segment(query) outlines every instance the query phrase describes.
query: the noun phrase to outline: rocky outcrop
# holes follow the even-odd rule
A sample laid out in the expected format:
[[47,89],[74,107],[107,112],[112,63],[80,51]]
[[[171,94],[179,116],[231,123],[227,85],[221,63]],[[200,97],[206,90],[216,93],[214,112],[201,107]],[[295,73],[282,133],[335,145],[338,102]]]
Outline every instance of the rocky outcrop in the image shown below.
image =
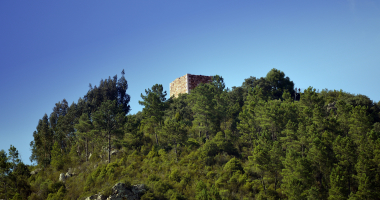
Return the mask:
[[335,111],[337,108],[335,106],[336,102],[331,102],[333,103],[329,103],[327,106],[327,112],[331,112],[329,111],[331,110]]
[[70,167],[67,172],[66,171],[66,175],[65,173],[61,173],[59,177],[59,181],[65,182],[63,181],[65,181],[69,178],[76,175],[73,171],[72,167],[71,169]]
[[86,198],[85,200],[106,200],[106,197],[104,195],[100,194],[99,195],[97,194]]
[[38,172],[39,172],[43,169],[39,168],[37,168],[29,173],[32,175],[38,174]]
[[143,184],[134,185],[130,187],[128,187],[123,183],[116,183],[112,188],[112,195],[106,198],[106,197],[100,194],[97,194],[86,198],[85,200],[121,200],[125,199],[132,200],[139,200],[141,196],[145,193],[146,189],[145,185]]
[[59,181],[64,182],[66,179],[66,177],[64,173],[61,173],[59,177]]
[[116,150],[112,150],[110,153],[112,154],[110,155],[115,155],[120,151]]

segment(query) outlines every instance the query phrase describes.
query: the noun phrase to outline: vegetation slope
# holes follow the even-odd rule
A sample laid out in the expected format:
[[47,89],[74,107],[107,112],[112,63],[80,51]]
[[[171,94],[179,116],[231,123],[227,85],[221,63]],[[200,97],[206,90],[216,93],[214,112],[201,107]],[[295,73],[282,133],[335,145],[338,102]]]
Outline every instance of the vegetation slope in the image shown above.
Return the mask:
[[[240,87],[226,88],[222,76],[215,75],[211,83],[201,84],[188,94],[183,94],[176,98],[168,98],[161,84],[157,84],[146,90],[139,103],[144,106],[142,112],[130,115],[128,85],[123,72],[121,78],[115,77],[100,81],[99,86],[91,86],[85,96],[69,106],[66,100],[56,103],[50,116],[46,114],[39,120],[31,145],[33,166],[27,166],[19,160],[17,150],[12,145],[8,151],[0,150],[0,199],[81,199],[97,193],[110,194],[114,183],[123,182],[128,185],[145,184],[148,189],[140,199],[197,199],[201,200],[216,199],[380,199],[380,102],[374,102],[364,95],[354,95],[343,91],[327,90],[317,91],[311,87],[301,92],[294,88],[294,83],[279,70],[273,69],[263,78],[248,77]],[[60,174],[69,171],[74,175],[63,182],[58,180]]]

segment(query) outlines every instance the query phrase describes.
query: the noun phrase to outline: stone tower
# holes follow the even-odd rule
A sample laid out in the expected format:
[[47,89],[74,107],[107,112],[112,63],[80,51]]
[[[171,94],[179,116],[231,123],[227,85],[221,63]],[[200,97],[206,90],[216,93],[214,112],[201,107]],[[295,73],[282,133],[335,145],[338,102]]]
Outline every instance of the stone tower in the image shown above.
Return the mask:
[[206,83],[211,82],[212,78],[212,76],[194,75],[190,74],[186,74],[186,75],[180,77],[176,79],[172,82],[170,84],[170,97],[174,96],[175,97],[179,97],[177,96],[181,93],[185,93],[189,94],[191,90],[201,83]]

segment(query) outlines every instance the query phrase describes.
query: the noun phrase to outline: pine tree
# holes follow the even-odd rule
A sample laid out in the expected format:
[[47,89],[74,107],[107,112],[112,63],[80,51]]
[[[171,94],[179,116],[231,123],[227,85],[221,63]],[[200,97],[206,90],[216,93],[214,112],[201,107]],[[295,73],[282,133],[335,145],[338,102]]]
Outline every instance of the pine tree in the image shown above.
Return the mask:
[[163,91],[163,88],[161,84],[156,84],[152,86],[152,89],[149,89],[145,90],[146,95],[141,94],[141,99],[142,97],[143,101],[139,101],[139,104],[144,106],[142,113],[143,113],[144,119],[142,123],[145,125],[145,130],[147,130],[151,133],[154,133],[156,141],[156,144],[158,144],[158,134],[157,136],[158,131],[158,127],[160,127],[163,120],[164,112],[167,107],[166,100],[166,95],[167,95],[166,91]]
[[123,126],[125,119],[125,114],[121,106],[117,106],[117,104],[116,100],[112,101],[108,100],[108,101],[102,103],[102,104],[98,110],[94,113],[93,118],[94,127],[99,131],[99,136],[107,140],[108,146],[108,163],[110,163],[111,157],[111,140],[112,140],[114,136],[120,136],[123,132],[119,129]]
[[264,192],[266,194],[268,186],[268,176],[270,168],[271,162],[269,152],[270,150],[265,142],[261,142],[263,143],[259,144],[254,148],[253,155],[248,157],[249,161],[249,164],[254,172],[255,172],[259,175],[261,184]]
[[65,159],[64,155],[61,151],[60,144],[59,146],[58,142],[55,142],[52,148],[51,154],[52,156],[51,160],[51,164],[56,170],[60,170],[64,168],[63,167],[65,163]]
[[36,161],[46,167],[49,163],[50,165],[51,155],[50,153],[54,142],[53,132],[49,125],[49,121],[47,115],[48,114],[45,114],[42,119],[39,120],[37,128],[37,131],[34,131],[33,135],[34,139],[30,144],[32,150],[32,154],[30,158],[31,162]]
[[291,95],[292,94],[294,93],[294,85],[293,81],[290,81],[289,77],[285,77],[285,73],[281,71],[274,68],[272,70],[268,72],[265,78],[268,82],[271,87],[271,91],[270,92],[272,99],[281,99],[284,92],[288,91]]
[[171,145],[174,146],[175,151],[176,159],[178,162],[177,146],[178,144],[183,142],[186,141],[187,132],[185,126],[185,124],[181,121],[179,121],[178,116],[176,120],[176,118],[169,118],[166,120],[165,121],[163,128],[163,133],[164,137],[168,140]]
[[357,182],[354,178],[356,172],[355,165],[357,162],[357,157],[356,146],[353,142],[351,138],[347,136],[345,137],[337,136],[333,144],[333,148],[337,163],[335,163],[330,176],[330,182],[331,188],[329,191],[329,199],[347,199],[351,193],[356,192]]
[[88,150],[88,144],[91,139],[94,135],[93,131],[93,125],[90,119],[89,118],[87,113],[83,113],[79,120],[79,123],[74,126],[77,131],[76,133],[79,139],[79,140],[83,140],[85,143],[86,157],[86,161],[88,161],[89,151]]
[[9,175],[11,171],[11,165],[8,161],[8,158],[6,152],[3,150],[1,150],[0,153],[0,183],[1,183],[0,187],[2,190],[1,194],[3,198],[7,199],[8,198],[9,186],[8,186],[10,181],[9,179]]

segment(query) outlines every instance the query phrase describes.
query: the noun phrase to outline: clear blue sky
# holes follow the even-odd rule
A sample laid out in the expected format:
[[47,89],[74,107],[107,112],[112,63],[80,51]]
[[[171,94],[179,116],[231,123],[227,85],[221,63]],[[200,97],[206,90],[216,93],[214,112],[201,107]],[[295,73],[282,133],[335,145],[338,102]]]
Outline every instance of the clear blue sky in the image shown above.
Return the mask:
[[293,80],[296,86],[304,89],[311,85],[317,89],[341,89],[347,92],[366,95],[376,102],[380,100],[380,0],[360,0],[281,1],[265,0],[235,1],[193,0],[189,1],[149,0],[141,1],[133,0],[95,1],[25,1],[13,0],[0,2],[0,149],[8,150],[11,143],[18,149],[24,162],[29,164],[30,149],[29,145],[38,122],[46,112],[49,116],[55,103],[65,98],[70,104],[86,94],[89,84],[98,85],[100,80],[117,75],[124,69],[129,86],[128,92],[131,96],[132,114],[143,109],[138,103],[142,92],[156,83],[162,84],[169,93],[169,83],[176,78],[186,74],[221,75],[228,87],[239,86],[248,76],[263,77],[272,67],[282,71]]

